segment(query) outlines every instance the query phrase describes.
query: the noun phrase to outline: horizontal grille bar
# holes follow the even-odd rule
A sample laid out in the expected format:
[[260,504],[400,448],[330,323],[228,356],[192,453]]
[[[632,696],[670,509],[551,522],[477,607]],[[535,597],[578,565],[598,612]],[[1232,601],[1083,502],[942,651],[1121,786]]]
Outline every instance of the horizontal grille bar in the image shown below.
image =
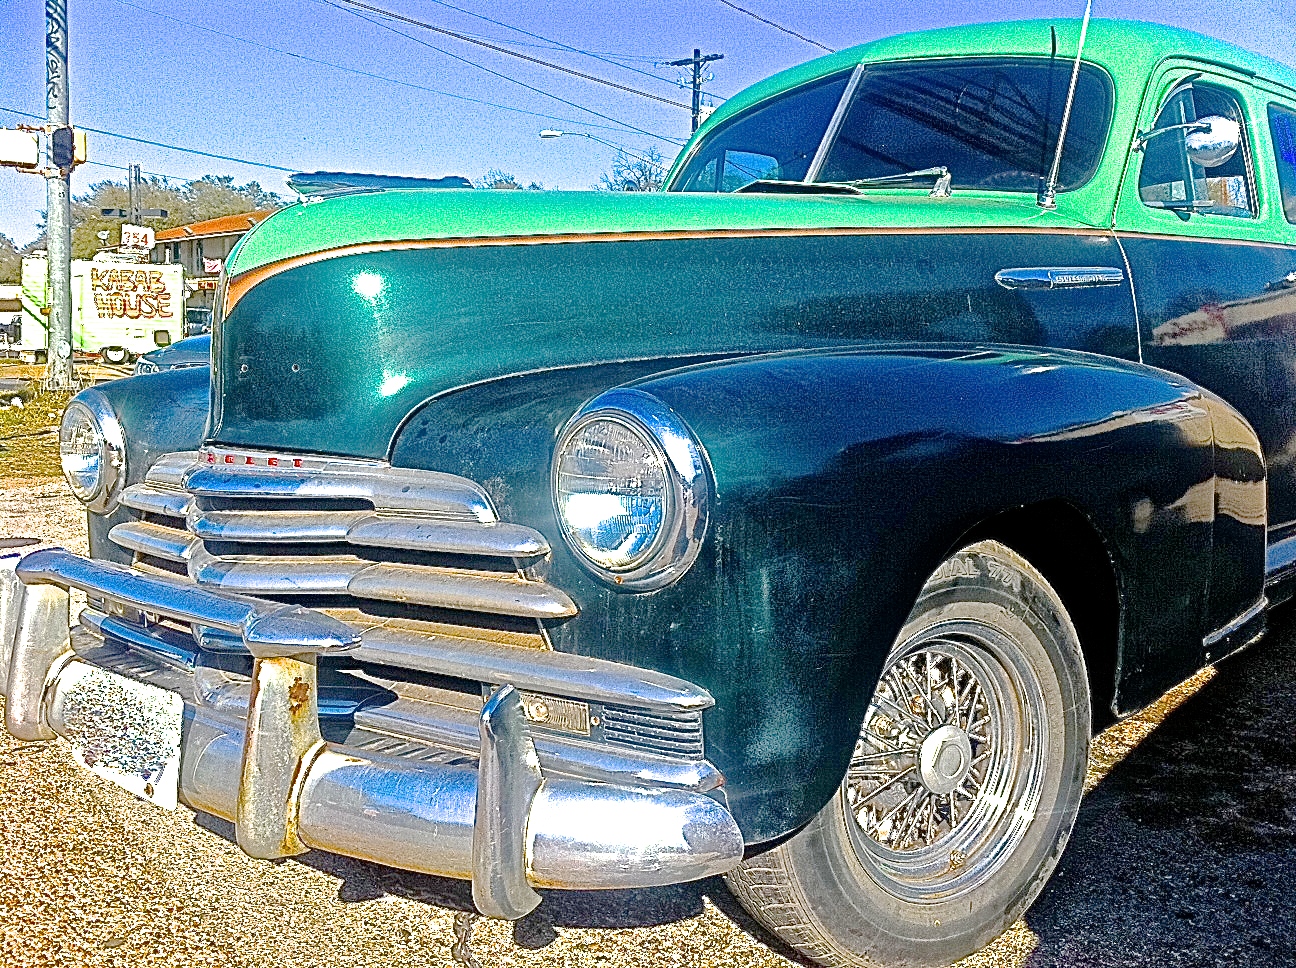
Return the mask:
[[184,488],[198,498],[297,500],[322,499],[355,499],[368,501],[380,510],[408,510],[439,513],[482,523],[492,523],[497,519],[486,493],[473,482],[447,474],[346,461],[314,459],[314,466],[289,469],[201,463],[184,476]]
[[183,519],[188,512],[192,504],[190,497],[182,491],[167,486],[145,483],[128,486],[122,493],[121,503],[127,507],[140,512]]
[[144,521],[129,521],[114,526],[109,533],[110,540],[122,547],[139,553],[183,564],[189,560],[194,541],[188,534],[166,526]]
[[577,615],[577,607],[567,595],[548,583],[526,579],[515,574],[487,574],[440,567],[369,561],[347,556],[214,556],[197,546],[190,552],[189,573],[198,583],[235,593],[283,596],[325,594],[345,594],[385,601],[530,618],[558,619]]
[[[560,589],[522,575],[516,562],[549,554],[550,544],[538,530],[498,520],[486,492],[473,481],[436,471],[392,467],[380,462],[209,449],[164,456],[149,469],[145,481],[125,489],[122,503],[147,518],[118,524],[109,534],[112,541],[137,554],[137,565],[180,564],[196,583],[233,593],[265,596],[344,595],[408,605],[528,619],[562,619],[578,614],[574,602]],[[507,571],[483,570],[483,559],[507,559]],[[385,551],[433,556],[423,562]],[[448,557],[465,559],[458,568]]]
[[548,542],[534,529],[506,523],[464,522],[407,515],[387,516],[364,511],[331,512],[278,510],[205,510],[192,513],[188,520],[188,529],[198,537],[209,540],[246,543],[267,542],[299,543],[344,541],[353,545],[452,554],[511,557],[529,557],[546,554],[549,550]]
[[196,452],[177,452],[163,456],[151,466],[146,475],[146,482],[176,489],[183,489],[185,476],[197,463],[200,455]]

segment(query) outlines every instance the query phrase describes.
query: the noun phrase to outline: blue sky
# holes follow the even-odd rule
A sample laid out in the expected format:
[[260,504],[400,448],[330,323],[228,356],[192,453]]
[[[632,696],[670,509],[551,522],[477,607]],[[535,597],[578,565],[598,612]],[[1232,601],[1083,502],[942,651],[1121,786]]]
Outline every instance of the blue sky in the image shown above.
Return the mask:
[[[607,169],[615,151],[587,138],[538,139],[540,128],[580,129],[638,152],[655,145],[669,161],[678,145],[637,133],[593,126],[613,123],[474,67],[339,9],[328,0],[70,0],[72,123],[294,169],[332,169],[478,177],[493,167],[552,187],[586,189]],[[588,0],[578,3],[536,0],[446,0],[459,7],[631,66],[658,79],[582,55],[541,46],[512,48],[671,99],[688,100],[674,83],[680,71],[653,62],[689,56],[695,47],[724,53],[707,88],[721,97],[822,52],[713,0]],[[874,0],[735,0],[833,49],[923,27],[1014,18],[1079,16],[1083,0],[878,2]],[[1296,65],[1296,0],[1183,0],[1155,6],[1133,0],[1097,0],[1095,16],[1149,19],[1197,30]],[[690,130],[687,111],[591,83],[408,26],[394,25],[406,33],[497,72],[639,128],[682,141]],[[0,0],[0,107],[44,115],[43,3],[37,0]],[[91,158],[118,167],[139,161],[144,170],[188,179],[215,172],[284,192],[283,172],[210,159],[91,134]],[[34,238],[45,195],[43,179],[0,168],[0,231],[22,244]],[[370,0],[388,9],[492,41],[541,42],[430,0]],[[84,165],[74,175],[74,191],[124,172]],[[394,83],[349,73],[302,58],[306,57],[405,82]],[[433,90],[528,111],[530,115],[450,97]],[[0,127],[25,120],[0,111]]]

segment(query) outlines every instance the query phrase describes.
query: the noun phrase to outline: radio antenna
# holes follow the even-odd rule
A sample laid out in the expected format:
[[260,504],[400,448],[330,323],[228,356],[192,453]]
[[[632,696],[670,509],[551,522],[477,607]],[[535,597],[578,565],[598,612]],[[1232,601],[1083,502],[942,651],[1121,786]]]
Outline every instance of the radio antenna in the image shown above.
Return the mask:
[[1080,72],[1081,61],[1092,10],[1092,0],[1087,0],[1079,37],[1079,42],[1059,130],[1057,143],[1051,168],[1044,191],[1039,201],[1039,205],[1046,210],[1056,210],[1056,197],[1062,154],[1068,129]]

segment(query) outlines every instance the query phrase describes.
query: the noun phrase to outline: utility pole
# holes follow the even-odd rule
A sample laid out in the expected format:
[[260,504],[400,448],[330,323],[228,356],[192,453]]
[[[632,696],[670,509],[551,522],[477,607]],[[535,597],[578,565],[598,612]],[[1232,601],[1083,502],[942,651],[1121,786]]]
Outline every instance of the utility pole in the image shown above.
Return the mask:
[[138,225],[141,220],[141,203],[142,199],[141,176],[140,164],[130,164],[128,170],[130,218],[130,224]]
[[47,217],[46,222],[50,295],[46,381],[54,388],[67,389],[73,386],[71,263],[71,220],[70,185],[73,162],[66,152],[57,150],[56,144],[71,138],[69,118],[68,43],[67,0],[46,0],[47,124],[48,136],[46,140]]
[[692,66],[692,131],[696,132],[699,125],[701,104],[701,87],[705,80],[711,79],[703,76],[703,68],[705,64],[722,59],[725,55],[718,53],[703,55],[699,49],[694,49],[693,57],[674,61],[667,62],[668,66],[685,67]]

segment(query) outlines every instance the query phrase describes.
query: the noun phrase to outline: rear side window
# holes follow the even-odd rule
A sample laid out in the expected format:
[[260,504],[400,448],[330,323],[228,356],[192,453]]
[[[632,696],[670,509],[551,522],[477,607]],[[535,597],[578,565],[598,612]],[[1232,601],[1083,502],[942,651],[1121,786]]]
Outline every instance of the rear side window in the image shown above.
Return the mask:
[[1269,120],[1277,165],[1284,215],[1289,222],[1296,224],[1296,111],[1272,104],[1268,108]]

